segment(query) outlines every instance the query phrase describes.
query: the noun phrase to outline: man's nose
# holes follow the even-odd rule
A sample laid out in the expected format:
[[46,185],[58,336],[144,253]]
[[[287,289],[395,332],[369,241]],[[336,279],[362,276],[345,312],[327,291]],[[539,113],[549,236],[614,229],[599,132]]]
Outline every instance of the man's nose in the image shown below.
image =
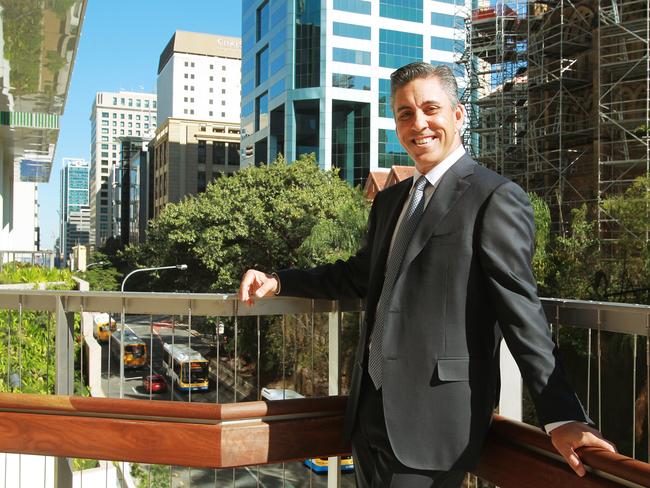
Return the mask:
[[427,119],[425,115],[422,111],[419,110],[415,112],[414,121],[414,129],[417,131],[421,131],[426,128],[428,127],[428,123]]

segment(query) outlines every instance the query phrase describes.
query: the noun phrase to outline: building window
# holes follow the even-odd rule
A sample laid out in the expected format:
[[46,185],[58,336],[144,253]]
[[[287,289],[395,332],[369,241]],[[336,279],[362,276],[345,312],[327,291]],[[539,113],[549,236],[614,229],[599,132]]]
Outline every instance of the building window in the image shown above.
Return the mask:
[[431,49],[454,52],[454,40],[449,38],[445,38],[432,36],[431,39]]
[[195,75],[194,74],[190,74],[190,78],[193,79],[195,78]]
[[226,71],[226,66],[224,65],[222,65],[222,71]]
[[136,107],[140,108],[141,106],[141,101],[140,99],[136,99]]
[[222,106],[225,106],[226,104],[225,100],[222,100],[221,103]]
[[268,95],[265,91],[262,95],[258,96],[255,100],[255,131],[261,130],[267,127],[268,123]]
[[128,106],[131,107],[133,106],[133,99],[128,99]]
[[431,24],[435,26],[439,26],[453,28],[455,27],[455,22],[454,17],[455,16],[436,12],[431,12]]
[[102,118],[108,118],[109,116],[109,112],[102,112]]
[[221,112],[221,117],[225,117],[226,116],[225,112]]
[[344,11],[369,15],[371,14],[371,2],[364,0],[334,0],[334,9]]
[[222,77],[222,82],[226,82],[226,78],[224,77]]
[[343,23],[337,22],[333,22],[333,31],[334,35],[339,36],[367,40],[371,40],[371,28],[367,26]]
[[225,165],[226,163],[225,156],[226,158],[226,143],[219,141],[213,141],[212,152],[212,163],[215,165]]
[[187,68],[189,64],[186,60],[184,63],[185,68],[186,66]]
[[404,65],[417,61],[422,61],[423,51],[422,43],[423,39],[422,35],[398,31],[380,29],[379,60],[379,65],[382,67],[392,68],[396,69]]
[[200,164],[205,164],[206,160],[206,141],[204,140],[200,140],[198,141],[197,152],[197,162]]
[[213,93],[213,87],[210,87],[209,89],[209,93]]
[[211,99],[209,99],[209,104],[212,105],[213,104],[213,100]]
[[386,79],[379,79],[379,86],[378,107],[379,115],[380,117],[393,118],[393,114],[392,109],[390,103],[390,80]]
[[257,10],[256,15],[256,41],[258,41],[264,36],[268,33],[269,27],[269,2],[265,1]]
[[333,48],[333,60],[336,61],[364,65],[370,65],[370,52],[341,48]]
[[214,65],[210,64],[209,67],[209,69],[214,69]]
[[317,87],[320,83],[320,39],[321,21],[320,0],[305,0],[296,3],[295,24],[295,88]]
[[414,166],[409,156],[399,142],[397,135],[395,130],[383,129],[379,129],[378,138],[378,166],[384,168],[390,168],[394,165]]
[[189,75],[187,74],[189,73],[184,73],[184,78],[187,79]]
[[149,100],[145,100],[144,102],[144,106],[145,108],[149,108]]
[[213,111],[209,111],[209,116],[212,117],[213,115]]
[[123,105],[121,106],[125,105],[125,98],[120,98],[120,105]]
[[390,18],[421,23],[423,19],[423,0],[380,0],[380,16]]
[[113,105],[117,105],[118,101],[117,97],[113,97]]
[[225,94],[227,92],[225,91],[227,90],[223,89],[221,90],[222,94]]
[[332,73],[332,86],[341,88],[363,90],[370,90],[370,78],[356,75],[352,75],[336,73]]
[[195,63],[193,62],[191,62],[191,67],[195,67]]

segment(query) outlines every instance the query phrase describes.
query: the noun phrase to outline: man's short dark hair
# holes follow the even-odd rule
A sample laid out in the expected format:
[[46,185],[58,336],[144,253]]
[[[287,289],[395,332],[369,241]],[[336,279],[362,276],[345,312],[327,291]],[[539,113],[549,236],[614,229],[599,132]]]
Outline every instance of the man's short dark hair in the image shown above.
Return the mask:
[[414,62],[399,68],[391,74],[391,106],[394,99],[394,97],[397,90],[415,79],[437,78],[445,91],[451,103],[452,108],[456,106],[458,102],[458,88],[455,76],[450,68],[445,65],[440,65],[432,66],[431,64],[423,62]]

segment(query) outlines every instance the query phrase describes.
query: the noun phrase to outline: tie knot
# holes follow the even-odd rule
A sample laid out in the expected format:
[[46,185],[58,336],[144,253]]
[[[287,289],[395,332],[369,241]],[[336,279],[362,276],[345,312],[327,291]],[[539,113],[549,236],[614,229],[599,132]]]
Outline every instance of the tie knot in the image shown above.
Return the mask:
[[414,189],[419,192],[423,191],[428,182],[427,178],[423,175],[421,175],[416,182],[415,185]]

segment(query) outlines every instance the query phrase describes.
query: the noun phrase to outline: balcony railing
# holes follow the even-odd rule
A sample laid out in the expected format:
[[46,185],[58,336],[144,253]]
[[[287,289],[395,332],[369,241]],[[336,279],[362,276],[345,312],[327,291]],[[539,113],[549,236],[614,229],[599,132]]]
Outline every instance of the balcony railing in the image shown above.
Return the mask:
[[[55,456],[57,486],[73,486],[67,458],[82,458],[192,467],[187,477],[190,486],[204,486],[191,474],[215,469],[212,485],[264,484],[264,476],[303,476],[313,487],[324,483],[301,466],[299,474],[293,460],[345,454],[350,448],[339,438],[345,399],[345,342],[361,318],[361,304],[284,298],[259,300],[254,307],[243,306],[233,295],[69,292],[55,291],[0,291],[0,310],[6,310],[0,337],[5,352],[6,380],[15,393],[0,394],[0,448],[1,452]],[[582,453],[592,471],[580,480],[556,456],[545,433],[497,416],[480,465],[473,475],[501,486],[650,486],[650,467],[647,462],[650,409],[648,402],[650,307],[646,306],[544,299],[547,316],[561,350],[578,354],[564,362],[590,414],[627,457],[593,450]],[[109,312],[117,319],[117,330],[132,328],[145,339],[150,352],[144,374],[159,371],[162,343],[187,343],[198,350],[211,350],[211,392],[180,394],[169,384],[168,401],[148,401],[160,395],[145,393],[121,361],[113,362],[111,347],[98,345],[93,336],[92,312]],[[44,375],[17,352],[25,341],[26,321],[42,320],[43,337],[54,337],[57,345],[48,353],[55,366],[47,375],[58,395],[27,395],[25,384],[30,376]],[[263,386],[291,387],[309,395],[332,395],[328,397],[264,402],[243,400],[259,400]],[[279,329],[276,352],[259,340],[264,322]],[[260,359],[271,352],[278,361],[275,376],[260,372]],[[95,398],[75,397],[75,377],[84,381]],[[353,485],[353,481],[330,468],[330,486]],[[510,364],[505,360],[503,369],[515,396],[520,394]],[[607,372],[618,364],[628,376],[617,375],[615,391]],[[289,375],[290,362],[304,364],[300,375]],[[296,359],[295,347],[300,342],[305,348],[305,357]],[[287,462],[271,474],[265,465]],[[85,353],[74,356],[75,344],[83,344]],[[629,386],[629,401],[619,394]],[[206,328],[205,317],[213,318],[211,328]],[[241,466],[257,466],[243,474]],[[623,337],[610,347],[613,335]],[[612,401],[623,406],[619,409],[610,407]],[[75,316],[80,318],[81,327],[75,327]]]

